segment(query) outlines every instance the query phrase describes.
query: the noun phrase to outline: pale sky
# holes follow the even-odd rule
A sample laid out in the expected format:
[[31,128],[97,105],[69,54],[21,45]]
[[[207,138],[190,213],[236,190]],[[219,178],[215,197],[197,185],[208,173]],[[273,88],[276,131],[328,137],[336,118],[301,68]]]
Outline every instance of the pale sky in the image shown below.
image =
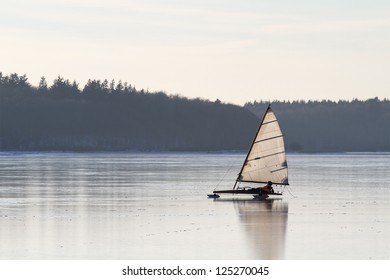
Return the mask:
[[375,97],[390,98],[390,0],[169,0],[0,0],[0,71],[7,75],[11,73],[26,74],[31,84],[38,85],[41,76],[45,76],[50,84],[59,75],[72,81],[76,80],[82,88],[88,79],[112,79],[126,81],[138,89],[161,90],[171,94],[178,94],[191,98],[197,97],[243,105],[246,101],[263,100],[280,100],[365,99]]

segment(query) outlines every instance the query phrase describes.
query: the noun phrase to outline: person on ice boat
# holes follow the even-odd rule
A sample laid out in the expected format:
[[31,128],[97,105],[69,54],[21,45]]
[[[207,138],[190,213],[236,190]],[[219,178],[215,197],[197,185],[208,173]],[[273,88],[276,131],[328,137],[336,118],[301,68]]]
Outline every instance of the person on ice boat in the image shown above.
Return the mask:
[[269,194],[273,194],[274,192],[274,190],[272,186],[272,182],[270,181],[268,181],[267,185],[264,186],[258,189],[262,190],[261,191],[261,193]]

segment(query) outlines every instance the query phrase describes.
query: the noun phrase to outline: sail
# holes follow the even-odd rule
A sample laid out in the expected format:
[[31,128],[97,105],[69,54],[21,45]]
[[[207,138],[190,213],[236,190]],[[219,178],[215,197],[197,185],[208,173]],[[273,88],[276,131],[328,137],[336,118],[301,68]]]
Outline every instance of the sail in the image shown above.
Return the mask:
[[264,116],[256,135],[250,148],[237,180],[237,181],[263,183],[270,181],[275,184],[288,185],[288,170],[285,152],[283,135],[280,128],[276,117],[272,110],[269,106]]

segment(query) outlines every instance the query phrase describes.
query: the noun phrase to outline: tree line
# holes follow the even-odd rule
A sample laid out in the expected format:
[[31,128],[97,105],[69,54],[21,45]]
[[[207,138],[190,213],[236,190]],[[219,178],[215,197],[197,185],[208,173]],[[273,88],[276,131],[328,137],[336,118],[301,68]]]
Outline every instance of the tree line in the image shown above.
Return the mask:
[[[269,102],[257,101],[247,103],[244,107],[223,103],[218,100],[190,99],[176,95],[169,95],[164,92],[152,92],[136,89],[132,84],[105,80],[89,80],[82,89],[76,81],[72,82],[59,76],[49,86],[45,78],[41,78],[38,86],[31,86],[26,75],[11,74],[3,75],[0,71],[0,151],[41,151],[50,150],[79,151],[149,150],[183,151],[247,150],[260,120]],[[272,101],[272,107],[279,120],[285,139],[286,149],[290,151],[307,152],[378,151],[390,151],[390,100],[374,98],[368,100],[336,101]]]
[[245,149],[257,124],[257,117],[243,107],[222,103],[218,100],[214,102],[200,99],[190,99],[176,95],[168,95],[163,92],[150,92],[136,89],[131,84],[112,81],[89,80],[81,90],[77,82],[71,82],[61,77],[56,78],[50,87],[43,76],[37,88],[32,86],[25,75],[12,74],[8,76],[0,74],[0,150],[5,151],[68,150],[79,151],[136,150],[200,151]]
[[[272,107],[280,123],[281,128],[285,137],[286,148],[291,151],[312,152],[371,152],[390,151],[390,99],[379,100],[378,98],[372,98],[364,101],[355,99],[351,101],[332,101],[328,100],[318,101],[296,101],[292,102],[280,101],[276,101],[272,102]],[[246,103],[244,107],[260,117],[268,106],[269,102],[262,101],[258,102],[257,101]]]

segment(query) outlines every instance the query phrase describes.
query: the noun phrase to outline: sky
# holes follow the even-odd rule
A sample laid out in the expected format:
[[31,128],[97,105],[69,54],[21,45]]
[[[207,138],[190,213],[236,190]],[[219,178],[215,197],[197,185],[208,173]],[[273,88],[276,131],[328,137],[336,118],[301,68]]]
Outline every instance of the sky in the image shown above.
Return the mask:
[[0,71],[7,75],[13,73],[26,74],[31,84],[37,86],[41,77],[45,77],[50,84],[59,75],[71,81],[76,80],[82,89],[88,79],[113,80],[127,82],[139,89],[177,94],[190,98],[219,99],[224,102],[242,105],[246,102],[265,100],[337,100],[366,99],[375,97],[390,98],[390,0],[384,0],[179,0],[0,0]]

